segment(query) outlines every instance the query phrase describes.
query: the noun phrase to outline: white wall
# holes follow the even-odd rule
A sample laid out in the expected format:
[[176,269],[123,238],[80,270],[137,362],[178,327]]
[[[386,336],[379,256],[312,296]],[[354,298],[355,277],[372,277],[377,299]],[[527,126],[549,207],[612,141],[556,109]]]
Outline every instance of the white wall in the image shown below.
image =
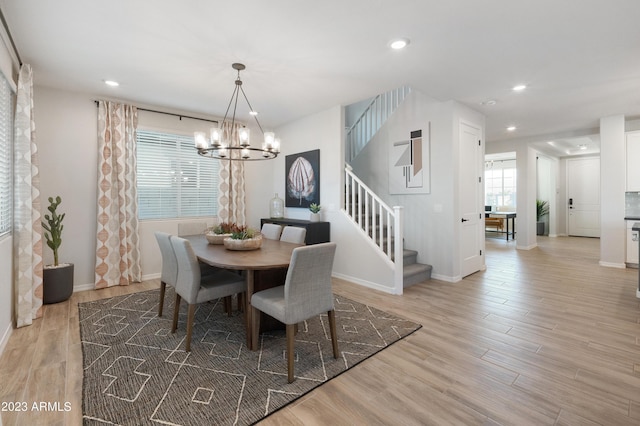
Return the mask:
[[[36,136],[39,152],[42,206],[44,214],[48,205],[48,197],[61,196],[62,202],[58,211],[66,213],[60,250],[60,261],[74,263],[74,287],[79,287],[94,283],[95,254],[96,250],[97,142],[97,108],[90,95],[58,90],[36,85],[34,89],[34,102],[36,130]],[[53,260],[52,251],[45,245],[43,249],[44,263],[49,265]]]
[[600,119],[600,131],[601,149],[600,158],[601,170],[600,174],[601,196],[601,212],[600,265],[624,268],[626,257],[626,224],[624,220],[626,173],[625,125],[624,116],[617,115]]

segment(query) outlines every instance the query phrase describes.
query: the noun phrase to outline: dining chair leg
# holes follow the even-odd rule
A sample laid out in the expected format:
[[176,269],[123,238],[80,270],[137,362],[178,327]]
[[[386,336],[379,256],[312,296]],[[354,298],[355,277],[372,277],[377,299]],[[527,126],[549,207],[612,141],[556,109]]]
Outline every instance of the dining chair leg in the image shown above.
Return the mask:
[[232,316],[232,303],[231,296],[228,296],[224,297],[224,309],[226,314],[230,317]]
[[197,305],[198,304],[189,304],[188,307],[187,329],[186,342],[186,346],[185,348],[186,352],[190,352],[190,346],[192,334],[194,320],[195,312]]
[[172,327],[171,332],[175,334],[177,327],[179,315],[179,311],[181,299],[180,295],[176,293],[175,303],[174,308],[174,313]]
[[295,337],[294,328],[294,324],[287,324],[286,327],[287,351],[287,359],[288,379],[288,383],[292,383],[294,380],[294,341]]
[[250,308],[252,313],[251,318],[251,350],[258,350],[258,342],[260,325],[260,321],[261,311],[253,307]]
[[328,311],[328,316],[330,329],[330,333],[332,341],[333,353],[335,359],[339,358],[340,355],[338,347],[338,342],[336,328],[335,310]]
[[158,317],[162,317],[163,311],[163,306],[165,294],[166,287],[166,283],[162,281],[161,280],[160,291],[160,297],[159,304]]
[[237,294],[237,308],[239,312],[244,312],[244,298],[246,294],[243,292]]
[[257,349],[257,343],[259,339],[260,327],[261,312],[258,310],[252,307],[253,311],[251,329],[252,330],[251,335],[256,337],[255,342],[254,349]]

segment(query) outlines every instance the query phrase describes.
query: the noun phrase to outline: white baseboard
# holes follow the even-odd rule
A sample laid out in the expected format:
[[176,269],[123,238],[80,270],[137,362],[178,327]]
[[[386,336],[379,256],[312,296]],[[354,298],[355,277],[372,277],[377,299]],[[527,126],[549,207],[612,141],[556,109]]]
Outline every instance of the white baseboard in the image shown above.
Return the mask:
[[599,265],[601,266],[615,268],[624,269],[626,268],[626,264],[624,263],[619,263],[607,262],[599,261]]
[[[74,292],[92,290],[96,289],[95,288],[95,284],[93,283],[86,283],[88,284],[74,285]],[[155,274],[153,274],[143,275],[141,279],[144,281],[156,279],[159,279],[161,276],[160,272]]]
[[89,284],[75,285],[74,286],[73,292],[75,292],[91,290],[95,289],[95,284],[93,283],[87,283]]
[[521,250],[530,250],[537,247],[537,244],[538,243],[527,246],[524,246],[516,245],[516,249]]
[[437,274],[433,274],[432,272],[431,278],[437,280],[442,281],[455,283],[461,281],[463,277],[459,276],[448,276]]
[[360,279],[346,275],[334,272],[331,276],[348,281],[366,287],[381,291],[386,293],[393,294],[393,287],[389,287],[383,286],[379,284],[365,280]]
[[0,356],[2,355],[6,346],[11,335],[13,330],[13,326],[10,322],[6,330],[2,333],[2,337],[0,339]]
[[146,281],[156,279],[160,279],[161,277],[161,273],[156,273],[154,274],[143,275],[142,277],[142,281]]

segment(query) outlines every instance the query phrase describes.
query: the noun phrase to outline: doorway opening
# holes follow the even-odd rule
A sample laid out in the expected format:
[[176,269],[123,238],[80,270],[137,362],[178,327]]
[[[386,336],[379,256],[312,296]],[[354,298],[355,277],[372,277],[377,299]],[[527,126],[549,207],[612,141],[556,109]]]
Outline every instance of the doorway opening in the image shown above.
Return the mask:
[[516,236],[515,225],[517,198],[517,183],[516,152],[506,152],[502,153],[485,155],[484,181],[485,185],[485,238],[505,239],[507,241],[514,241]]

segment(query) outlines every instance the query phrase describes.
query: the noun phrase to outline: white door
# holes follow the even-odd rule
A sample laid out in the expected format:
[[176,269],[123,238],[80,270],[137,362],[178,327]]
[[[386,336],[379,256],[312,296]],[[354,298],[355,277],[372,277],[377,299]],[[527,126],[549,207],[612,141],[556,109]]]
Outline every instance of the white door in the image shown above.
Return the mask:
[[569,236],[600,237],[600,158],[580,158],[578,159],[568,159],[567,164],[568,224]]
[[460,225],[460,234],[461,272],[462,278],[481,269],[483,265],[483,253],[484,233],[483,218],[484,210],[482,177],[483,173],[483,151],[480,128],[461,122],[459,132],[459,166],[459,191],[460,217],[458,221]]

